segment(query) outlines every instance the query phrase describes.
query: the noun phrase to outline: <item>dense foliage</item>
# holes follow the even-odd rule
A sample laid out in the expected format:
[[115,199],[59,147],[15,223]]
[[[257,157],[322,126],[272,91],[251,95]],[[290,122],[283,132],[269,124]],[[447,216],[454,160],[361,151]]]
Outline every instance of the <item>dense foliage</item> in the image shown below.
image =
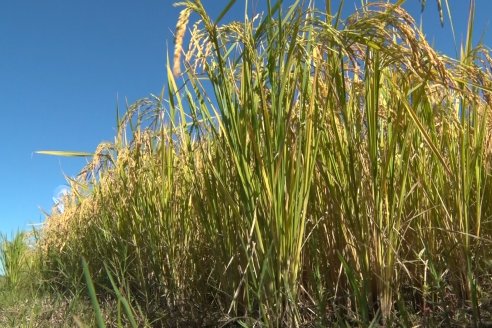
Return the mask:
[[344,21],[328,5],[325,11],[298,3],[283,9],[281,2],[261,16],[221,25],[228,8],[214,21],[207,15],[200,1],[186,1],[178,23],[174,74],[169,67],[166,93],[134,104],[120,120],[115,142],[100,145],[88,166],[71,183],[72,192],[64,200],[64,211],[56,211],[47,219],[38,244],[39,269],[48,285],[60,292],[71,294],[93,282],[98,299],[114,298],[129,325],[137,321],[156,326],[237,324],[274,326],[399,324],[450,325],[464,320],[477,325],[490,314],[481,307],[489,297],[492,241],[492,148],[490,119],[492,82],[489,52],[482,47],[472,48],[472,11],[466,44],[458,61],[441,55],[429,46],[412,17],[398,5],[379,3],[366,6]]

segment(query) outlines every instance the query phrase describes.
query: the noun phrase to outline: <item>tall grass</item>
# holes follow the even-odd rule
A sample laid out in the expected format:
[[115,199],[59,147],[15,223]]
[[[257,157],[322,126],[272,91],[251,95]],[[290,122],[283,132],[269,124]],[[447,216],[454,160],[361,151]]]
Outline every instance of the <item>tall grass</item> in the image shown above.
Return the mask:
[[[115,142],[100,145],[88,166],[71,183],[72,191],[64,200],[64,212],[54,212],[44,225],[41,249],[44,276],[56,289],[68,292],[84,284],[80,256],[87,260],[99,296],[110,295],[124,301],[126,311],[150,324],[201,325],[220,322],[270,326],[395,324],[450,324],[455,320],[467,320],[478,326],[484,315],[480,312],[482,299],[486,298],[492,228],[490,91],[492,84],[489,52],[483,47],[472,48],[473,11],[471,7],[467,41],[459,61],[438,54],[429,46],[413,19],[401,6],[382,3],[367,5],[344,21],[327,6],[325,12],[297,0],[288,9],[280,2],[270,4],[262,17],[219,25],[229,6],[213,21],[200,1],[185,1],[180,21],[175,59],[181,59],[180,49],[185,49],[182,65],[169,63],[166,93],[133,104],[119,121]],[[189,19],[194,20],[186,49],[183,32]]]
[[8,235],[0,235],[0,268],[6,287],[14,289],[22,282],[22,276],[28,274],[30,257],[29,254],[29,250],[27,242],[27,233],[19,232],[13,236],[12,240],[9,240]]

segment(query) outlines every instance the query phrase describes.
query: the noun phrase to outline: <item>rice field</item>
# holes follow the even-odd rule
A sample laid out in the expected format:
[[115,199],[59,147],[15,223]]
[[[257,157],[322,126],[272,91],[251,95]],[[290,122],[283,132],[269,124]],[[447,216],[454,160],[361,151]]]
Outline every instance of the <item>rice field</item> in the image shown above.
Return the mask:
[[72,191],[63,198],[63,211],[54,208],[41,230],[31,233],[35,247],[27,247],[26,233],[9,242],[4,237],[0,259],[6,269],[0,291],[22,290],[28,296],[5,297],[0,306],[15,312],[0,311],[1,326],[216,327],[490,327],[492,320],[492,127],[491,114],[492,76],[490,51],[484,46],[472,46],[474,10],[470,10],[467,36],[458,59],[444,56],[431,47],[412,17],[398,4],[380,2],[366,5],[344,20],[328,0],[324,9],[303,1],[269,3],[266,13],[237,22],[222,23],[234,0],[213,20],[198,0],[181,2],[173,56],[168,58],[166,91],[135,103],[119,116],[115,142],[100,144],[85,169],[68,181]]

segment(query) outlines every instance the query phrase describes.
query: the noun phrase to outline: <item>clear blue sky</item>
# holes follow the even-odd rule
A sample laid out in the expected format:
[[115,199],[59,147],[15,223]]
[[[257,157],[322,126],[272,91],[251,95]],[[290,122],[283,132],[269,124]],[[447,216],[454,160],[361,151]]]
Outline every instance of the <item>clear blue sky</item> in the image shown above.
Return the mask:
[[[0,2],[0,232],[9,234],[18,229],[29,229],[28,224],[42,221],[44,216],[39,209],[51,210],[53,196],[59,186],[64,184],[63,173],[73,177],[84,165],[85,159],[64,158],[36,155],[35,150],[61,150],[94,151],[100,142],[114,139],[116,102],[124,109],[126,98],[130,103],[151,93],[159,94],[165,83],[165,59],[167,46],[172,53],[173,32],[179,10],[174,8],[170,0],[103,0],[70,1],[62,0],[16,0]],[[424,28],[430,40],[442,51],[455,55],[448,20],[444,29],[440,29],[435,0],[427,0],[427,9],[424,14]],[[492,11],[492,0],[477,0],[476,37],[486,31],[485,44],[492,45],[488,14]],[[449,0],[452,7],[458,41],[465,34],[468,0]],[[228,0],[204,0],[212,17],[219,13]],[[407,7],[418,20],[420,16],[420,4],[418,0],[407,0]],[[232,10],[235,15],[242,16],[245,0],[238,0]],[[347,0],[345,6],[348,13],[361,1]]]

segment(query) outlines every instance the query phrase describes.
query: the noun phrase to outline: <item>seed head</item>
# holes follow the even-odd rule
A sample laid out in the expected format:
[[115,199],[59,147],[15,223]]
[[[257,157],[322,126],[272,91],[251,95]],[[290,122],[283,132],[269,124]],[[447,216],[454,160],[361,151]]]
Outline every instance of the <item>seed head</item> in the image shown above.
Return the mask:
[[183,42],[184,36],[191,12],[190,8],[184,8],[180,13],[178,21],[176,26],[175,43],[174,57],[173,74],[177,77],[181,72],[181,67],[180,62],[183,46]]

